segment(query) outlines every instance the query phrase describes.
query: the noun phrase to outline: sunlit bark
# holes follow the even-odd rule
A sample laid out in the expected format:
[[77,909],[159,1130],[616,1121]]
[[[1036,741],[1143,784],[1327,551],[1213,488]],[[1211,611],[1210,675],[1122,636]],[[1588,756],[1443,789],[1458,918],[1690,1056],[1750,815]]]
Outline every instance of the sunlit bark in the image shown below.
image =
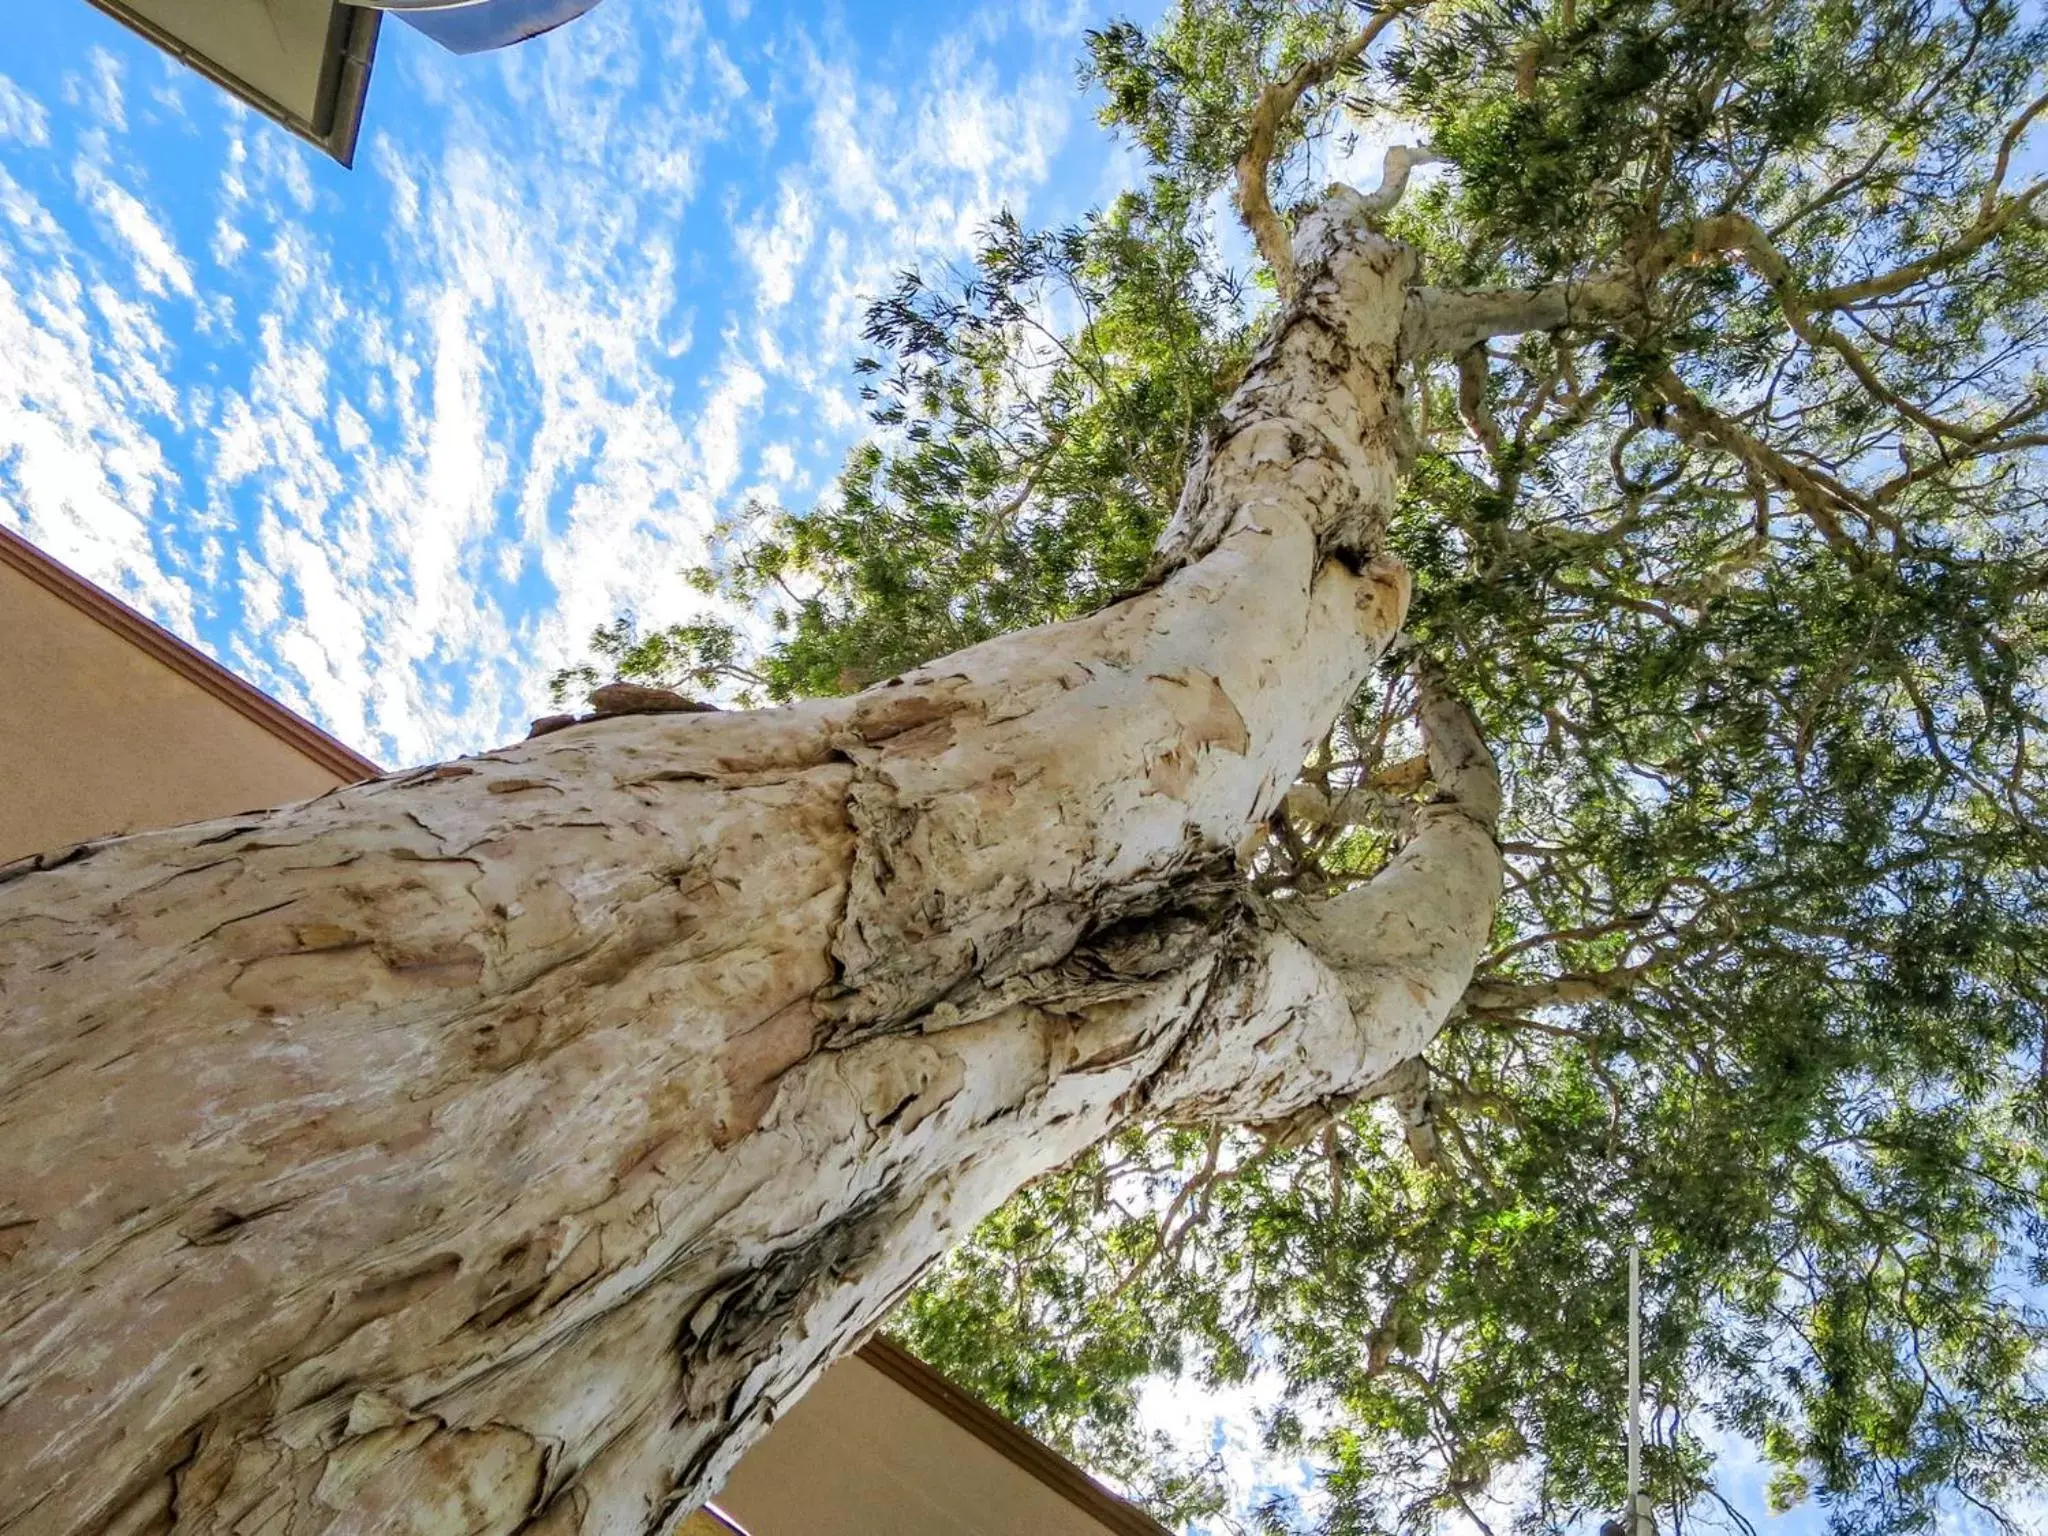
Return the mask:
[[1430,1039],[1467,983],[1500,888],[1492,766],[1464,709],[1424,688],[1437,802],[1381,877],[1323,908],[1260,906],[1238,879],[1233,850],[1276,808],[1309,751],[1400,629],[1408,582],[1379,543],[1407,450],[1397,356],[1411,277],[1406,253],[1356,226],[1341,203],[1308,222],[1298,242],[1299,295],[1206,445],[1147,591],[1086,620],[998,639],[851,698],[751,713],[622,717],[262,815],[102,843],[0,884],[0,1523],[8,1536],[101,1532],[657,1532],[712,1491],[744,1447],[968,1228],[1020,1186],[1135,1117],[1260,1123],[1356,1095]]

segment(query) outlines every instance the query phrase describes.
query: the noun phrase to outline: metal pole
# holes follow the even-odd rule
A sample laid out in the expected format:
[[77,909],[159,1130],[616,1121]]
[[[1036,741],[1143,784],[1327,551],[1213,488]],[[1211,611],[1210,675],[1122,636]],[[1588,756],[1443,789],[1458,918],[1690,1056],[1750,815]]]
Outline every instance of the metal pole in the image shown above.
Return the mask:
[[1640,1346],[1639,1248],[1632,1243],[1629,1254],[1628,1288],[1627,1445],[1627,1482],[1626,1529],[1629,1536],[1644,1536],[1640,1494],[1639,1358]]

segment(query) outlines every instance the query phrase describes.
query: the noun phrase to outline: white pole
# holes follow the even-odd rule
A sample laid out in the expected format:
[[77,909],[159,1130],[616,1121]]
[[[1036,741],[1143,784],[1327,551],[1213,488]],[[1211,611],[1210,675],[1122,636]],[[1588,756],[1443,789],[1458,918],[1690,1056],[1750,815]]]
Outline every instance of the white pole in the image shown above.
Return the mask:
[[1640,1496],[1639,1356],[1640,1346],[1639,1249],[1632,1243],[1629,1255],[1628,1287],[1627,1450],[1627,1503],[1626,1528],[1629,1536],[1644,1536]]

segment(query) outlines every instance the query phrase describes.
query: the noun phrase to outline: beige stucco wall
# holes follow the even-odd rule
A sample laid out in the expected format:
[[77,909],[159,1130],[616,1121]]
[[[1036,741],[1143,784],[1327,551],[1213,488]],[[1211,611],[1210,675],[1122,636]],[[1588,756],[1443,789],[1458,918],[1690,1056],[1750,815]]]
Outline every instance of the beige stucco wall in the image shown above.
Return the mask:
[[742,1461],[715,1502],[755,1536],[1102,1536],[1104,1528],[1046,1484],[856,1356],[836,1364]]
[[214,817],[317,795],[341,782],[338,777],[128,640],[11,567],[0,563],[0,862],[94,837]]

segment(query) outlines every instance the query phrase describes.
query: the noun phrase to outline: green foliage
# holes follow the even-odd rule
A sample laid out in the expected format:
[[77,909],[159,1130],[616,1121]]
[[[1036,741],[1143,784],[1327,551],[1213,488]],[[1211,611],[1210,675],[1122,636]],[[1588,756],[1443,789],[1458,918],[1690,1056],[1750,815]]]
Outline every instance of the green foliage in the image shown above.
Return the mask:
[[550,680],[550,698],[557,706],[574,701],[608,679],[619,678],[677,690],[690,689],[705,693],[734,688],[746,703],[754,691],[766,685],[765,677],[741,661],[748,648],[735,627],[715,618],[673,625],[643,636],[630,616],[600,627],[589,637],[594,660],[558,671]]
[[[1197,432],[1230,386],[1248,342],[1235,281],[1222,273],[1178,183],[1160,180],[1075,229],[1032,235],[1005,217],[991,227],[975,268],[941,287],[910,273],[870,311],[866,336],[884,357],[860,364],[878,437],[854,451],[831,499],[801,513],[749,509],[722,568],[692,573],[693,583],[767,609],[777,641],[751,668],[739,669],[734,631],[716,623],[673,628],[642,639],[629,624],[598,631],[592,645],[611,674],[655,683],[736,681],[746,702],[852,691],[1002,632],[1088,612],[1139,581],[1186,470]],[[587,677],[575,669],[556,680],[559,694]]]
[[[1530,1530],[1619,1506],[1623,1253],[1632,1234],[1646,1245],[1650,1484],[1670,1510],[1711,1505],[1711,1431],[1739,1435],[1774,1467],[1773,1500],[1819,1502],[1838,1531],[1912,1531],[2048,1479],[2043,1163],[2048,1102],[2048,927],[2041,735],[2048,662],[2048,205],[2014,206],[2011,128],[2042,89],[2048,38],[2001,5],[1724,0],[1437,1],[1392,31],[1380,56],[1311,93],[1281,139],[1280,182],[1306,193],[1335,145],[1375,117],[1421,125],[1455,171],[1412,192],[1393,222],[1436,284],[1524,284],[1636,266],[1645,292],[1627,319],[1494,343],[1471,421],[1447,366],[1423,381],[1423,449],[1390,536],[1417,579],[1409,632],[1474,701],[1505,772],[1510,883],[1490,959],[1430,1058],[1436,1158],[1424,1168],[1385,1109],[1361,1107],[1299,1145],[1139,1126],[1018,1198],[920,1288],[896,1324],[916,1350],[1011,1415],[1187,1516],[1217,1507],[1204,1468],[1160,1467],[1134,1415],[1137,1388],[1162,1374],[1223,1385],[1265,1370],[1283,1384],[1268,1442],[1321,1468],[1331,1534],[1410,1530],[1502,1497]],[[998,632],[1084,612],[1138,581],[1205,419],[1228,390],[1255,333],[1254,287],[1223,269],[1206,218],[1262,85],[1333,49],[1362,17],[1352,6],[1187,0],[1155,33],[1120,23],[1089,39],[1106,118],[1153,159],[1149,186],[1078,228],[1039,236],[998,224],[976,268],[940,284],[910,278],[874,308],[868,376],[877,429],[825,505],[755,518],[710,583],[771,610],[779,638],[753,662],[716,626],[599,638],[612,670],[746,685],[774,699],[854,688]],[[1400,793],[1373,795],[1409,748],[1404,683],[1390,672],[1359,699],[1305,773],[1378,806],[1346,829],[1280,821],[1255,876],[1264,889],[1308,897],[1370,874],[1400,834]],[[1719,254],[1649,262],[1673,232],[1733,211],[1768,233],[1786,274]]]
[[[1108,97],[1102,120],[1125,130],[1176,183],[1200,198],[1227,179],[1241,151],[1245,122],[1265,81],[1332,53],[1359,23],[1359,7],[1343,1],[1279,6],[1253,2],[1183,7],[1169,27],[1149,36],[1128,21],[1088,34],[1088,76]],[[1322,129],[1327,118],[1312,112],[1288,124],[1293,143]],[[1328,101],[1357,79],[1358,71],[1346,68],[1333,82]]]

